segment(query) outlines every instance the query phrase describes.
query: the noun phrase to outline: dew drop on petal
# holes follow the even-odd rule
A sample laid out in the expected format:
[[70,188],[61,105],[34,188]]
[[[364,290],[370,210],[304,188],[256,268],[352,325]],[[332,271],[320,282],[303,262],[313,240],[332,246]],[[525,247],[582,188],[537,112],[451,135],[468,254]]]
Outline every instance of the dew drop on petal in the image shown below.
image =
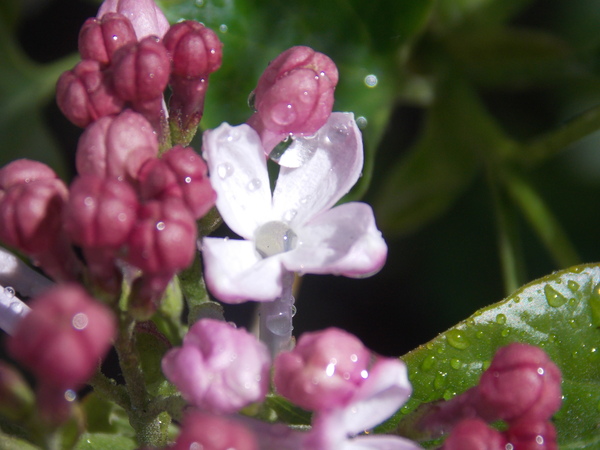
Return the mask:
[[73,316],[72,321],[72,325],[75,329],[80,330],[84,330],[87,326],[89,322],[88,316],[84,313],[78,313]]
[[227,163],[221,163],[217,168],[217,172],[218,176],[222,179],[225,179],[229,177],[233,174],[234,170],[231,164]]
[[16,314],[21,314],[24,308],[24,304],[22,302],[18,301],[14,302],[12,302],[9,307],[11,311],[15,313]]
[[84,198],[84,205],[87,207],[93,207],[95,202],[93,198],[89,196],[88,196]]
[[248,191],[253,192],[254,192],[260,189],[262,184],[261,181],[261,180],[254,178],[256,179],[252,179],[247,185],[247,187]]
[[66,390],[64,394],[65,399],[69,402],[72,402],[76,400],[77,399],[77,395],[76,392],[70,389],[68,390]]
[[188,177],[185,177],[184,181],[187,185],[188,184],[192,182],[192,178],[190,176],[186,176]]
[[15,290],[13,287],[9,286],[8,286],[4,288],[4,295],[9,299],[13,298],[15,295]]
[[160,221],[156,223],[156,228],[158,231],[162,231],[166,228],[166,224],[164,222]]
[[268,316],[266,319],[266,326],[269,331],[276,335],[281,336],[285,336],[292,331],[292,319],[290,315],[282,312]]
[[369,375],[367,370],[362,370],[360,374],[363,379],[367,379]]
[[291,104],[282,102],[276,105],[272,108],[271,117],[272,119],[277,125],[284,126],[288,125],[292,123],[296,120],[297,114],[293,105]]
[[255,247],[258,253],[264,258],[292,250],[297,247],[297,235],[286,223],[277,221],[271,221],[263,225],[256,230],[254,238],[255,243]]

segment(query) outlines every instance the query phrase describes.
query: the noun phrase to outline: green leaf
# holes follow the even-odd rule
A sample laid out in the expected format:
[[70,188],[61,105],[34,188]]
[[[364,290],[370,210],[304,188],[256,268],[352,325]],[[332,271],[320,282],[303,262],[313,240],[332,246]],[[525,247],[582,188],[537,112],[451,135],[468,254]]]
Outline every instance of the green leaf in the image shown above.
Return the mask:
[[166,352],[171,346],[170,342],[160,332],[153,322],[145,322],[138,325],[136,329],[136,347],[139,354],[144,378],[148,392],[154,396],[162,395],[167,396],[177,392],[175,387],[167,381],[162,372],[161,365],[162,358]]
[[273,394],[268,394],[257,415],[257,416],[263,420],[271,422],[282,422],[294,426],[309,426],[311,423],[311,413],[300,408],[279,395]]
[[562,371],[564,400],[561,410],[554,416],[561,448],[596,448],[600,437],[600,329],[600,265],[590,264],[575,267],[549,275],[525,286],[503,301],[480,310],[469,318],[403,357],[409,368],[409,374],[414,391],[410,401],[402,410],[404,418],[399,422],[411,420],[411,414],[420,404],[440,399],[449,399],[477,384],[481,373],[489,364],[497,349],[515,341],[532,344],[543,348]]
[[93,434],[117,434],[131,438],[135,438],[135,432],[129,423],[129,419],[125,410],[114,403],[107,400],[98,395],[93,391],[83,398],[82,405],[86,416],[87,432]]
[[30,443],[26,441],[10,435],[0,434],[0,447],[4,450],[39,450],[40,447],[35,446]]
[[97,433],[84,433],[75,448],[75,450],[104,450],[108,449],[115,450],[133,450],[139,447],[138,446],[135,440],[129,437],[111,434]]

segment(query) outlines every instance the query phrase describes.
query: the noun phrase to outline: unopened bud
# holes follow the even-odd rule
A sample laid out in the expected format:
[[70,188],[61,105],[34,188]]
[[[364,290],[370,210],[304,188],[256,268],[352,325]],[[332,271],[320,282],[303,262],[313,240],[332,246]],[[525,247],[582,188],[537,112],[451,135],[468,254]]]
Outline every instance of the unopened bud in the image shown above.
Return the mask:
[[58,81],[56,88],[56,97],[57,105],[65,116],[74,124],[83,128],[102,117],[118,113],[124,108],[124,102],[113,90],[106,74],[102,69],[98,61],[90,60],[83,60],[70,71],[63,72]]
[[121,14],[128,18],[131,22],[135,31],[138,41],[149,35],[154,35],[162,38],[169,28],[169,23],[162,11],[153,0],[105,0],[100,7],[97,16],[99,18],[110,12],[116,12]]
[[114,52],[123,46],[132,42],[137,42],[136,34],[130,21],[121,14],[112,12],[104,15],[100,19],[94,18],[90,18],[85,21],[80,31],[78,46],[82,59],[88,59],[95,60],[104,65],[108,65],[111,61]]
[[550,421],[546,420],[540,421],[527,419],[511,425],[506,433],[508,441],[514,450],[558,450],[556,431],[554,426]]
[[456,426],[445,441],[442,450],[506,450],[507,439],[500,432],[488,426],[483,420],[477,419],[465,419]]
[[195,21],[184,21],[176,24],[171,27],[165,36],[163,42],[166,48],[170,53],[172,61],[172,74],[178,77],[193,78],[207,77],[211,73],[215,71],[221,66],[222,56],[222,44],[214,32],[200,23]]

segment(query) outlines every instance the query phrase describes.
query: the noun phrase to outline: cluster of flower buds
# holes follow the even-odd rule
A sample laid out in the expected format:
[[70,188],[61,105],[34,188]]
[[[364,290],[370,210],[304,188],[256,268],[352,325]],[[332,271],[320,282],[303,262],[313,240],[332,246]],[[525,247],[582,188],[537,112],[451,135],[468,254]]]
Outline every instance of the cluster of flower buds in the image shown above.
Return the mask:
[[[439,405],[422,420],[422,427],[430,431],[452,431],[444,444],[444,450],[475,449],[503,450],[507,448],[518,450],[553,450],[557,448],[555,429],[550,419],[560,407],[562,399],[560,370],[540,348],[524,344],[514,343],[498,350],[490,366],[483,374],[478,385],[453,399]],[[508,426],[508,430],[502,433],[486,425],[502,419]]]
[[[222,45],[213,31],[196,22],[186,21],[170,27],[164,15],[152,0],[138,1],[108,1],[103,3],[96,18],[88,19],[79,32],[79,49],[82,60],[71,70],[64,73],[57,83],[57,104],[66,117],[74,124],[84,128],[103,117],[117,115],[126,108],[130,108],[144,116],[158,134],[161,145],[169,142],[168,115],[178,142],[189,143],[201,119],[209,74],[221,67]],[[173,94],[170,101],[170,111],[166,110],[164,93],[169,83]]]

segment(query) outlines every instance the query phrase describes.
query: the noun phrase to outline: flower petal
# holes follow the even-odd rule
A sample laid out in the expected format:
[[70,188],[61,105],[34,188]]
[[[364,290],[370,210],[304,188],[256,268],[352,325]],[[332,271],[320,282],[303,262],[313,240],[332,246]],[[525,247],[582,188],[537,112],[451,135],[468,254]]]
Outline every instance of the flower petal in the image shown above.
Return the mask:
[[379,358],[369,371],[368,377],[356,392],[353,399],[342,411],[344,417],[342,422],[347,434],[356,434],[379,424],[394,414],[409,398],[412,390],[407,373],[406,365],[398,359],[392,358]]
[[370,275],[379,271],[385,262],[387,255],[387,246],[375,224],[373,212],[370,206],[364,203],[356,202],[351,202],[336,207],[317,216],[303,227],[294,229],[298,237],[298,245],[295,250],[280,255],[285,267],[289,270],[303,273],[330,274],[343,275],[353,277]]
[[253,242],[241,240],[229,240],[218,238],[203,238],[202,243],[202,250],[205,263],[205,276],[208,287],[212,294],[224,302],[233,304],[240,303],[250,300],[261,301],[271,301],[281,295],[282,291],[281,279],[283,271],[281,261],[277,256],[261,259],[256,252]]
[[276,186],[273,195],[273,207],[274,219],[290,222],[292,226],[304,224],[320,212],[332,207],[358,181],[363,165],[363,148],[361,134],[356,124],[352,113],[333,113],[326,124],[321,128],[311,140],[317,140],[318,146],[312,157],[298,168],[281,167]]
[[245,124],[233,127],[226,123],[222,123],[218,128],[204,132],[203,155],[209,168],[211,184],[217,193],[216,205],[224,220],[235,233],[247,239],[251,239],[255,230],[262,224],[270,220],[271,214],[271,193],[264,152],[259,136],[252,128]]
[[414,442],[398,436],[382,435],[373,435],[371,436],[360,436],[346,441],[340,449],[343,450],[414,450],[421,449],[423,448]]

